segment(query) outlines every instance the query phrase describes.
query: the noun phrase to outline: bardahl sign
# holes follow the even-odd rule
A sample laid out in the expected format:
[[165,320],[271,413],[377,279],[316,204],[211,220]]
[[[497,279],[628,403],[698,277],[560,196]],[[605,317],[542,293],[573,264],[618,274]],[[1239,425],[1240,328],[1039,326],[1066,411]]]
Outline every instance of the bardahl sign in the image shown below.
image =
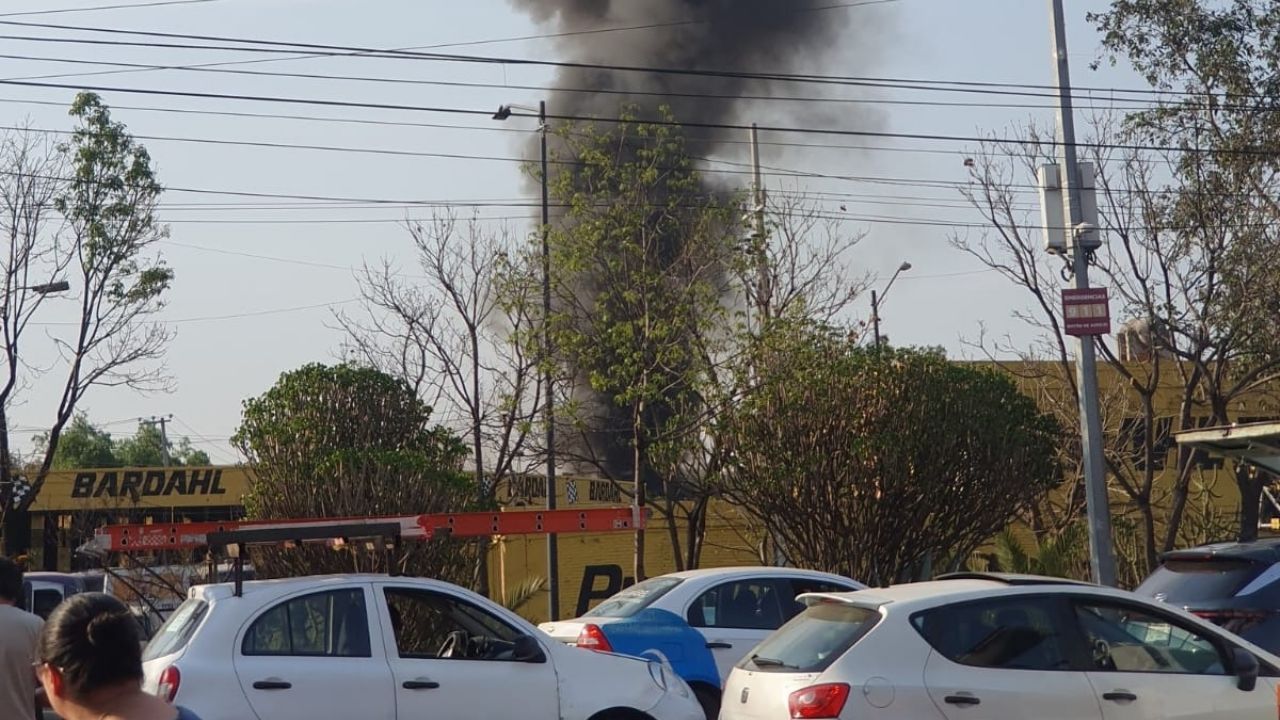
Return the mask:
[[181,495],[224,495],[228,493],[222,485],[222,471],[215,469],[180,469],[171,471],[159,470],[91,471],[77,472],[70,496],[74,498],[102,497],[129,498]]
[[139,505],[156,507],[223,506],[239,506],[250,485],[248,470],[237,466],[206,466],[202,467],[134,468],[99,468],[51,472],[31,508],[33,512],[121,508]]

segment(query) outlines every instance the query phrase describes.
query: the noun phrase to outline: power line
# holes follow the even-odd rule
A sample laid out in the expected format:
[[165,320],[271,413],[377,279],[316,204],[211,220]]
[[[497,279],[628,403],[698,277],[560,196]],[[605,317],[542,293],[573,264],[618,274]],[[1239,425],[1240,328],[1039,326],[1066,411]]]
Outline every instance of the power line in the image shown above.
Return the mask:
[[[0,20],[0,24],[25,27],[210,42],[235,43],[237,45],[205,45],[131,41],[117,41],[62,37],[7,35],[0,38],[20,41],[187,50],[295,54],[300,50],[317,51],[315,57],[344,56],[379,59],[409,59],[429,61],[548,67],[618,72],[798,83],[1007,95],[1050,98],[1055,97],[1052,86],[1038,84],[787,73],[677,68],[452,54],[269,40],[223,36],[160,32],[45,23]],[[1167,96],[1180,93],[1176,91],[1115,88],[1077,88],[1078,91]]]
[[[611,88],[550,87],[541,85],[452,81],[353,75],[242,70],[222,67],[225,63],[202,65],[163,65],[8,54],[3,54],[0,58],[27,61],[119,67],[159,71],[163,70],[238,75],[242,76],[375,83],[379,84],[496,89],[506,89],[598,95],[647,96],[670,98],[694,98],[703,100],[776,102],[915,106],[932,107],[969,107],[1052,110],[1052,104],[972,102],[808,96],[795,96],[764,94],[725,94],[667,91],[628,90]],[[42,80],[117,74],[117,70],[91,73],[57,73],[11,77],[6,80]],[[1150,109],[1151,105],[1122,107],[1111,104],[1109,111]]]
[[[0,84],[109,93],[120,93],[291,104],[334,106],[339,107],[457,114],[490,117],[493,111],[489,110],[434,106],[420,106],[307,98],[294,98],[206,92],[76,85],[0,79]],[[941,142],[1001,143],[1015,145],[1043,145],[1046,141],[1039,139],[971,136],[928,133],[910,133],[832,128],[813,128],[782,126],[757,126],[758,130],[764,132],[807,134],[842,137],[863,137],[889,139],[908,139]],[[547,119],[580,122],[623,124],[631,122],[667,127],[746,131],[752,126],[738,123],[682,122],[657,119],[627,120],[618,118],[560,114],[547,114]],[[1131,144],[1084,142],[1075,142],[1076,147],[1085,147],[1124,150],[1273,156],[1273,151],[1262,149],[1210,149]],[[511,117],[537,117],[526,112],[512,112]]]
[[200,4],[214,2],[218,0],[160,0],[153,2],[132,3],[78,8],[68,8],[48,10],[0,13],[0,18],[7,17],[30,16],[87,12],[122,9],[143,8],[166,6]]
[[[687,25],[707,24],[708,20],[691,20],[661,23],[538,34],[483,40],[441,43],[426,45],[384,49],[377,51],[389,53],[508,43],[532,40],[555,39],[573,36],[632,31]],[[181,66],[185,68],[201,68],[282,62],[337,56],[359,56],[367,53],[350,52],[344,53],[295,54],[289,57],[257,58],[249,60],[194,64]],[[896,3],[902,0],[862,0],[858,2],[839,3],[808,8],[798,8],[799,12],[812,12]],[[90,73],[66,74],[59,77],[79,77],[95,75],[151,72],[152,68],[143,68]]]
[[[350,298],[345,300],[309,305],[253,311],[231,314],[170,319],[160,318],[154,318],[155,322],[161,324],[182,324],[221,321],[284,314],[337,306],[357,302],[361,298]],[[62,326],[79,325],[79,322],[67,321],[47,321],[43,322],[32,322],[31,325],[42,326]]]

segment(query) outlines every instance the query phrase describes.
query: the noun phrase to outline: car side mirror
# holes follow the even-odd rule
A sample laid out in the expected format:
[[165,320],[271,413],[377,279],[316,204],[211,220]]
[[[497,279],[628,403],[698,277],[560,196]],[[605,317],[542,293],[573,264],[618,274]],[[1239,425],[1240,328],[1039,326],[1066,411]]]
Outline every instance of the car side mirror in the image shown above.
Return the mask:
[[[513,641],[512,657],[515,661],[531,663],[546,663],[546,655],[538,641],[531,635],[519,635]],[[1255,662],[1255,678],[1256,676],[1256,660]]]
[[1259,663],[1256,657],[1250,652],[1242,648],[1233,648],[1232,655],[1234,670],[1238,680],[1238,688],[1243,691],[1251,691],[1255,689],[1260,670]]

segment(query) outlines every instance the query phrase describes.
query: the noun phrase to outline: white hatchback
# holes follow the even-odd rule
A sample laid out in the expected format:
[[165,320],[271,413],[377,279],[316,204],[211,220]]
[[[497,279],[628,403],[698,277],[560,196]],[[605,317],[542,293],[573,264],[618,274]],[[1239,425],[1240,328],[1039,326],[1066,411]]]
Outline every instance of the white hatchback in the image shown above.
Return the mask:
[[1280,659],[1190,614],[1118,590],[1048,578],[965,574],[934,581],[842,594],[805,595],[806,610],[758,646],[733,670],[724,694],[720,720],[811,718],[946,720],[1019,720],[1032,717],[1059,720],[1264,720],[1276,718]]
[[843,592],[865,588],[862,584],[841,576],[822,572],[779,567],[729,567],[678,572],[651,578],[622,590],[580,617],[569,620],[543,623],[539,627],[554,638],[566,643],[594,647],[602,640],[593,636],[592,628],[629,618],[647,608],[667,610],[684,619],[702,634],[715,659],[722,683],[746,652],[804,608],[794,599],[801,594],[815,592]]
[[152,640],[144,654],[145,688],[194,711],[205,720],[306,720],[329,718],[382,720],[535,718],[587,720],[701,720],[703,714],[689,687],[662,664],[617,655],[586,653],[556,643],[515,614],[468,590],[441,581],[380,575],[345,575],[247,582],[238,597],[230,584],[196,586]]

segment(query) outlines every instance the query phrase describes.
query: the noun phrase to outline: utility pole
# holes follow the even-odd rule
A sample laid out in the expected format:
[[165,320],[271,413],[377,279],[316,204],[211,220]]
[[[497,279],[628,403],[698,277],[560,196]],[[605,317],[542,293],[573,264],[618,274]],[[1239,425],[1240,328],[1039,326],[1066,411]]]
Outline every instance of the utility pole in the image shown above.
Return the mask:
[[[539,117],[541,133],[541,169],[542,223],[541,242],[543,311],[544,379],[546,398],[544,405],[545,438],[547,455],[545,484],[547,500],[546,505],[548,512],[557,509],[554,394],[553,390],[552,347],[550,324],[551,308],[551,271],[549,241],[549,185],[548,162],[548,127],[546,115],[546,100],[539,102]],[[547,534],[549,620],[559,620],[559,584],[558,543],[556,534]]]
[[766,196],[762,181],[757,124],[753,123],[750,132],[750,139],[753,173],[753,205],[754,237],[753,247],[756,257],[757,285],[757,325],[762,334],[771,313],[770,302],[771,287],[769,267],[766,221]]
[[877,291],[873,289],[871,292],[871,298],[874,344],[878,349],[882,345],[880,328],[879,305]]
[[[1103,458],[1103,440],[1098,402],[1098,392],[1094,335],[1077,336],[1078,346],[1077,375],[1081,424],[1092,578],[1097,583],[1113,587],[1116,583],[1109,502]],[[1089,289],[1088,266],[1089,253],[1081,236],[1082,223],[1081,180],[1077,156],[1064,13],[1062,0],[1049,0],[1052,22],[1055,73],[1058,90],[1058,124],[1061,134],[1061,156],[1067,193],[1068,221],[1067,232],[1073,235],[1071,265],[1076,288],[1083,291]]]
[[139,418],[139,424],[153,427],[158,425],[160,434],[162,462],[165,467],[169,467],[172,464],[167,436],[167,423],[174,418],[172,414],[165,416],[154,416],[148,419]]
[[[551,313],[551,265],[549,245],[549,223],[548,125],[545,101],[540,101],[537,109],[540,126],[541,194],[542,205],[541,214],[542,306],[543,310],[542,351],[544,393],[543,413],[545,426],[546,460],[545,480],[546,508],[554,511],[557,507],[554,396],[552,362],[553,350],[549,324]],[[550,533],[547,538],[549,620],[559,620],[559,580],[558,547],[556,535]],[[507,104],[501,106],[493,116],[494,120],[505,121],[511,117],[513,108],[531,112],[535,109],[523,105]]]

